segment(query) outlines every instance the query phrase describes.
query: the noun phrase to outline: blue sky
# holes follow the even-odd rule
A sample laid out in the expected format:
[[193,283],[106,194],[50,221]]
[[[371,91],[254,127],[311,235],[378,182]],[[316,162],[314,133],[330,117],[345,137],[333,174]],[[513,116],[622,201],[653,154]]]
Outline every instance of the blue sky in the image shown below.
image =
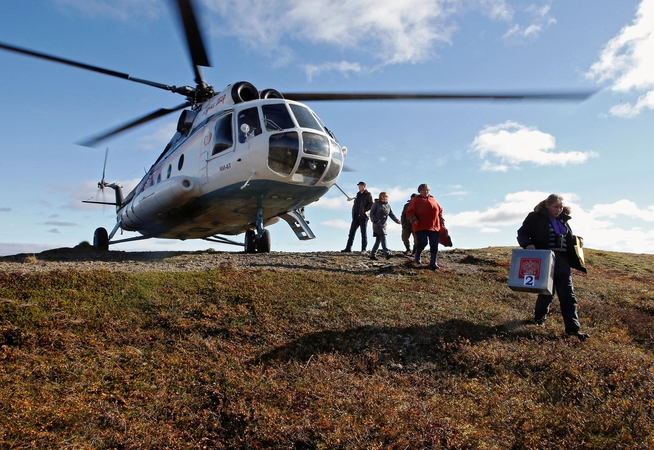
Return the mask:
[[[205,79],[217,89],[244,79],[261,89],[272,87],[282,92],[325,91],[451,92],[597,90],[596,94],[584,102],[427,101],[307,103],[349,150],[347,164],[357,171],[342,174],[338,184],[353,196],[358,181],[365,180],[374,195],[386,190],[396,214],[421,182],[429,183],[441,206],[456,247],[516,246],[515,232],[528,212],[550,193],[561,193],[572,208],[572,226],[590,248],[639,253],[654,253],[654,203],[651,197],[654,130],[654,0],[551,0],[547,1],[477,0],[203,0],[198,6],[212,67],[204,70]],[[0,255],[72,246],[92,238],[95,227],[113,228],[113,208],[80,203],[99,196],[96,185],[101,176],[105,150],[77,146],[75,142],[161,107],[179,105],[179,96],[147,86],[7,52],[0,52],[0,156]],[[193,84],[193,72],[170,4],[163,0],[27,0],[0,3],[0,41],[119,71],[140,78],[176,85]],[[346,243],[351,204],[336,188],[305,211],[317,239],[299,242],[284,222],[270,227],[273,251],[309,251],[340,250]],[[169,116],[107,142],[110,149],[106,180],[132,187],[157,157],[173,132],[177,118]],[[237,251],[241,249],[203,241],[151,240],[111,247],[118,250],[179,250],[212,248]],[[389,224],[389,248],[402,250],[399,226]]]

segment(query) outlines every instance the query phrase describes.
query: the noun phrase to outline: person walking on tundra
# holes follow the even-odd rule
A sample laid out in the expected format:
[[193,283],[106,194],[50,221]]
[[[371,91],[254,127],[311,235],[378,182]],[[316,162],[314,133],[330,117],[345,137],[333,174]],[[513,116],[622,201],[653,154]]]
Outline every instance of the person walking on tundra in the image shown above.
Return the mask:
[[421,264],[421,254],[428,244],[430,248],[430,259],[429,268],[436,271],[439,267],[437,261],[439,238],[439,233],[443,222],[442,215],[443,210],[434,197],[430,195],[430,188],[428,184],[422,183],[418,188],[419,194],[410,201],[407,211],[407,215],[416,235],[417,243],[415,250],[415,260],[416,264]]
[[[530,212],[517,232],[517,239],[520,246],[526,249],[553,250],[555,255],[554,270],[554,291],[558,296],[566,334],[578,337],[581,341],[588,339],[589,335],[580,331],[580,325],[578,317],[578,305],[572,282],[571,267],[587,274],[587,270],[578,256],[574,248],[574,243],[579,239],[579,246],[583,245],[581,238],[574,236],[568,222],[571,218],[569,207],[563,205],[563,197],[556,194],[550,194],[546,199],[538,203],[532,212]],[[544,326],[554,295],[539,294],[536,301],[534,320],[536,324]]]
[[371,208],[373,204],[373,201],[371,193],[367,191],[365,182],[361,181],[357,184],[359,191],[356,195],[352,209],[352,220],[349,232],[348,239],[346,246],[341,252],[351,252],[357,228],[361,230],[361,248],[362,252],[367,252],[367,236],[368,212]]
[[378,199],[374,203],[370,211],[370,218],[373,223],[373,235],[377,238],[371,252],[370,259],[375,260],[377,259],[376,254],[380,244],[386,259],[390,259],[391,255],[387,247],[386,240],[386,225],[388,217],[389,217],[398,224],[401,223],[394,214],[388,201],[389,197],[386,192],[381,192]]

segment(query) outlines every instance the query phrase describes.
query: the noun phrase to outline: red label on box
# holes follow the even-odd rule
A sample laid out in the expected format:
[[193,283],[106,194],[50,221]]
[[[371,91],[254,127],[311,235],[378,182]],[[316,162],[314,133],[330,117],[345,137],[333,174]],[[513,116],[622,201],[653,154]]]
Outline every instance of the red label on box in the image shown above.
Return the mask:
[[540,273],[541,260],[537,258],[521,258],[520,260],[518,277],[523,279],[525,275],[532,275],[537,280],[539,279]]

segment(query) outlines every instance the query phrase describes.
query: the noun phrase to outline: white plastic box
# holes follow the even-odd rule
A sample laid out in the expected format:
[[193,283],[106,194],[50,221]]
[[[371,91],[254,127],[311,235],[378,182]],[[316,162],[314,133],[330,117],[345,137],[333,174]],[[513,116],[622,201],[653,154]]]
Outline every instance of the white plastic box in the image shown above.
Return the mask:
[[554,291],[554,285],[553,281],[555,258],[554,252],[550,250],[538,250],[512,249],[512,255],[509,276],[508,285],[512,290],[552,295]]

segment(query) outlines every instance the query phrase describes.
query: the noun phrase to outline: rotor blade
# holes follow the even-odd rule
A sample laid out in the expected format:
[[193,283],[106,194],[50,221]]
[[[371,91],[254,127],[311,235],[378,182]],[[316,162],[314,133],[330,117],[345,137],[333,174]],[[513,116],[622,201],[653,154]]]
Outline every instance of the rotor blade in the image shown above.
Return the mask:
[[204,82],[199,66],[210,67],[211,65],[208,59],[204,43],[196,17],[192,0],[177,0],[176,3],[181,21],[184,29],[190,56],[193,64],[196,77],[195,81],[197,85],[202,85]]
[[7,44],[0,42],[0,49],[2,49],[17,53],[35,57],[46,60],[71,66],[123,79],[151,86],[170,91],[174,91],[177,87],[142,79],[134,78],[127,74],[99,67],[43,53]]
[[111,137],[129,129],[133,128],[148,122],[179,110],[191,105],[191,104],[187,102],[171,109],[161,108],[151,113],[131,121],[99,135],[97,135],[86,140],[78,143],[80,145],[90,147],[94,147],[101,142]]
[[530,93],[526,92],[522,93],[517,92],[511,93],[308,93],[283,93],[283,97],[290,100],[301,101],[342,101],[365,100],[566,100],[579,101],[587,99],[597,91],[580,91],[578,92],[536,92]]
[[104,184],[105,182],[106,168],[108,158],[109,148],[110,147],[107,147],[105,153],[105,155],[103,169],[101,181],[101,184]]

